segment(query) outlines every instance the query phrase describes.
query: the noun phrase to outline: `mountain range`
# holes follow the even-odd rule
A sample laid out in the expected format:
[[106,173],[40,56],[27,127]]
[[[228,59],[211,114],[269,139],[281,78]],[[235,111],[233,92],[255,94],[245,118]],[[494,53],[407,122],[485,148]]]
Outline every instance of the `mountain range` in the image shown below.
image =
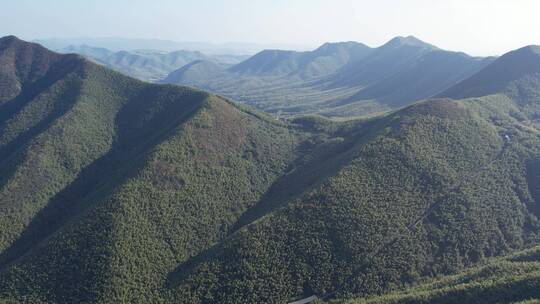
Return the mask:
[[82,55],[100,64],[104,65],[129,76],[143,80],[153,82],[160,80],[171,72],[189,63],[199,60],[205,60],[225,67],[239,62],[246,58],[246,56],[224,55],[217,55],[209,56],[197,51],[192,51],[180,50],[168,52],[160,51],[144,50],[120,51],[114,52],[104,48],[94,47],[86,45],[71,45],[67,47],[56,50],[61,53],[74,53]]
[[[298,95],[306,93],[306,80],[327,93],[353,88],[334,105],[342,107],[365,105],[365,96],[375,96],[371,106],[393,109],[383,114],[342,121],[329,120],[317,115],[298,115],[281,120],[250,107],[201,90],[169,84],[153,84],[134,79],[75,54],[59,54],[9,35],[0,39],[0,303],[285,303],[312,296],[325,301],[383,303],[451,302],[474,303],[496,299],[502,304],[537,298],[540,229],[540,53],[536,46],[522,48],[495,59],[481,59],[440,50],[410,37],[396,39],[375,50],[353,43],[322,46],[316,54],[269,51],[251,64],[242,63],[224,70],[207,61],[196,61],[185,66],[236,77],[219,76],[220,81],[242,83],[247,80],[264,85],[284,85],[283,93],[298,84]],[[399,81],[409,81],[399,96],[383,87],[399,87]],[[204,78],[193,69],[193,77]]]
[[318,114],[329,117],[349,117],[353,115],[361,116],[396,109],[407,104],[436,95],[474,74],[492,62],[495,58],[481,58],[471,57],[463,53],[445,51],[410,36],[408,37],[397,37],[377,48],[371,48],[363,44],[354,42],[336,43],[327,43],[313,51],[304,52],[273,50],[265,50],[242,62],[230,67],[220,67],[204,60],[183,67],[173,72],[161,82],[165,83],[182,84],[197,87],[221,94],[235,100],[253,105],[265,111],[290,115],[303,114]]
[[310,47],[299,44],[265,44],[237,42],[219,43],[215,43],[190,41],[178,41],[159,39],[141,39],[117,37],[82,37],[80,38],[53,38],[37,39],[33,41],[53,50],[59,50],[74,45],[90,45],[94,47],[110,49],[115,52],[120,51],[151,50],[170,52],[178,50],[200,51],[206,54],[213,55],[228,54],[237,56],[240,55],[252,55],[264,49],[273,48],[286,48],[302,50]]

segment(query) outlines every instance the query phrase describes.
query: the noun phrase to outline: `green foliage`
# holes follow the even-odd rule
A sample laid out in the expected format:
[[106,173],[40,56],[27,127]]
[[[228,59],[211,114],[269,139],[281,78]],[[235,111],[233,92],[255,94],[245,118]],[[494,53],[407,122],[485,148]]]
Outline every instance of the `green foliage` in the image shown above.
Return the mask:
[[[378,131],[343,133],[346,138],[341,144],[332,166],[340,168],[322,182],[307,186],[305,191],[284,207],[247,226],[209,254],[206,261],[191,269],[191,274],[185,274],[175,282],[176,297],[191,302],[233,302],[238,301],[279,303],[302,296],[319,295],[338,290],[337,296],[357,294],[378,294],[417,280],[423,277],[453,272],[537,240],[540,225],[526,205],[530,200],[529,187],[537,187],[527,183],[524,173],[527,157],[539,154],[537,134],[518,131],[512,124],[496,127],[482,117],[465,103],[441,100],[422,103],[361,125],[358,130],[373,128]],[[435,201],[440,203],[420,226],[411,231],[404,229]],[[310,130],[329,129],[315,119],[295,120]],[[500,133],[514,132],[516,143],[504,150]],[[397,241],[379,251],[378,246],[397,236]],[[532,151],[520,143],[533,140]],[[466,183],[459,182],[467,176]]]
[[493,259],[484,265],[472,268],[454,275],[439,278],[426,281],[399,291],[376,297],[343,301],[335,301],[335,303],[381,304],[386,303],[503,303],[537,303],[540,298],[540,262],[539,258],[540,247],[536,247],[502,258]]
[[[9,94],[2,95],[0,113],[0,301],[36,303],[281,303],[313,294],[340,297],[367,296],[381,294],[452,273],[539,241],[537,165],[540,158],[540,139],[534,103],[503,94],[459,101],[431,100],[380,116],[344,122],[328,121],[316,115],[283,121],[192,88],[143,83],[74,56],[61,56],[11,38],[0,42],[0,61],[10,67],[3,72],[0,85],[9,87]],[[524,297],[507,296],[510,302],[535,298],[537,250],[533,248],[468,275],[489,277],[489,281],[460,289],[466,282],[457,275],[450,300],[462,296],[461,291],[471,290],[471,295],[499,295],[497,289],[519,291]],[[497,282],[495,275],[507,271],[510,275]]]

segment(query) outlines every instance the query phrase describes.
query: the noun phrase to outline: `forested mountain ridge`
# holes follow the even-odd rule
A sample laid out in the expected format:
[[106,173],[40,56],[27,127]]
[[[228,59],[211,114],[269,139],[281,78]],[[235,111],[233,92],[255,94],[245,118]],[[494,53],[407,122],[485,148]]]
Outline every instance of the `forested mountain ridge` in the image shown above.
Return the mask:
[[[422,277],[453,272],[481,261],[486,257],[499,255],[538,241],[537,200],[529,189],[535,189],[539,186],[527,177],[534,170],[531,166],[538,157],[538,132],[515,123],[514,119],[505,112],[476,112],[478,102],[430,101],[398,112],[381,126],[383,131],[366,142],[354,146],[338,157],[351,157],[335,174],[277,211],[237,233],[235,237],[212,252],[206,262],[192,268],[190,275],[183,274],[177,285],[179,298],[191,295],[191,301],[222,302],[235,301],[237,293],[248,301],[279,302],[312,295],[338,297],[348,297],[353,294],[377,294],[414,282]],[[501,129],[489,123],[489,115],[498,114],[505,123]],[[511,103],[508,99],[492,97],[481,101],[484,107],[494,102]],[[515,143],[505,148],[504,134],[511,134]],[[208,289],[216,291],[207,295]],[[381,249],[380,244],[389,244]]]
[[[485,264],[462,271],[457,274],[441,278],[424,280],[421,284],[414,284],[384,295],[339,302],[356,303],[516,303],[536,303],[540,299],[538,274],[539,262],[538,245],[522,252],[515,253],[503,258],[495,258]],[[504,109],[512,117],[519,130],[529,132],[538,136],[540,127],[538,120],[540,102],[538,81],[540,80],[540,54],[538,46],[528,46],[506,54],[477,74],[449,89],[440,95],[463,98],[468,97],[469,102],[477,108],[484,108],[484,114],[496,125],[504,125],[509,117],[501,116],[499,110]],[[540,184],[540,169],[537,157],[526,162],[525,170],[530,198],[527,206],[536,217],[540,216],[538,188]],[[507,146],[512,147],[516,144],[515,132],[507,132]],[[535,146],[533,142],[528,142],[528,146]],[[525,143],[526,139],[521,138],[520,142]]]
[[385,115],[337,123],[313,115],[282,121],[205,92],[178,86],[149,84],[122,75],[74,55],[60,55],[9,36],[0,40],[0,86],[2,90],[0,113],[0,302],[57,303],[282,303],[313,295],[331,299],[382,294],[437,275],[454,273],[488,259],[537,243],[540,235],[538,165],[540,158],[540,141],[536,107],[540,100],[527,99],[526,105],[518,96],[503,92],[462,100],[436,99],[420,102]]
[[[256,199],[294,157],[295,135],[272,120],[240,110],[228,102],[200,91],[172,86],[157,86],[133,80],[76,56],[77,68],[56,79],[47,79],[50,75],[39,65],[43,58],[73,58],[55,54],[35,45],[10,37],[2,40],[2,62],[11,60],[16,68],[2,84],[13,88],[11,96],[7,96],[1,109],[3,137],[1,171],[1,258],[0,294],[4,296],[12,292],[39,302],[103,301],[107,288],[115,289],[109,268],[129,266],[123,262],[116,266],[117,254],[128,254],[120,247],[130,235],[138,240],[132,244],[144,241],[145,227],[158,234],[146,239],[163,241],[157,251],[152,257],[163,256],[161,271],[152,275],[162,272],[217,240],[240,213]],[[199,230],[197,240],[183,237],[170,239],[178,230],[188,237],[190,229]],[[142,214],[130,217],[133,199],[140,205],[133,211],[147,213],[150,218],[143,220]],[[34,88],[36,83],[42,85],[30,94],[25,90]],[[172,212],[171,207],[184,210]],[[127,226],[126,220],[136,222]],[[203,218],[197,215],[208,212]],[[246,174],[242,179],[240,171]]]

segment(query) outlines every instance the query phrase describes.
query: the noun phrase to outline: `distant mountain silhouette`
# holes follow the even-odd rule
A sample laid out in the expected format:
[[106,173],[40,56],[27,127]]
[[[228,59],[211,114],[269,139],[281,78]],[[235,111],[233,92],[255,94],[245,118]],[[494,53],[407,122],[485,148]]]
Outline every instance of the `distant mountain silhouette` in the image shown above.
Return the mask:
[[203,83],[209,78],[226,72],[226,68],[225,66],[212,61],[204,60],[197,60],[192,62],[185,65],[179,69],[169,74],[162,82],[169,83],[180,83],[189,85],[192,84],[198,84]]
[[84,56],[96,62],[104,65],[130,76],[144,80],[153,82],[160,80],[171,72],[189,63],[199,60],[204,60],[227,64],[236,64],[245,58],[244,56],[224,55],[208,56],[198,51],[194,51],[178,50],[169,52],[161,51],[144,50],[122,51],[114,52],[104,48],[93,47],[86,45],[72,45],[65,48],[58,50],[63,53],[76,53]]
[[464,80],[439,95],[441,96],[459,98],[475,97],[498,93],[507,92],[515,94],[528,94],[531,89],[533,94],[540,88],[540,46],[528,46],[508,53],[502,56],[479,72]]
[[265,50],[242,62],[230,68],[228,71],[242,75],[257,76],[297,76],[301,78],[312,78],[319,77],[330,74],[341,67],[364,57],[371,52],[372,49],[360,43],[352,42],[345,42],[341,43],[327,43],[313,51],[307,52],[303,52],[276,50]]
[[[329,116],[349,117],[394,109],[437,94],[472,75],[490,63],[495,58],[475,58],[462,53],[446,51],[424,42],[412,36],[394,38],[378,48],[371,48],[355,42],[327,43],[312,52],[302,52],[275,50],[263,51],[244,61],[225,70],[196,65],[190,66],[189,73],[198,77],[178,76],[189,71],[184,69],[174,72],[174,77],[167,77],[162,81],[167,83],[186,84],[219,93],[238,101],[254,105],[263,110],[290,114],[313,113]],[[193,71],[200,68],[199,72]]]
[[421,55],[416,59],[403,66],[400,67],[399,71],[387,74],[379,80],[363,89],[357,94],[349,98],[352,100],[368,100],[373,99],[393,107],[397,107],[405,105],[413,101],[424,99],[430,97],[455,84],[461,80],[473,74],[483,67],[492,62],[493,58],[474,58],[461,53],[438,50],[433,50]]

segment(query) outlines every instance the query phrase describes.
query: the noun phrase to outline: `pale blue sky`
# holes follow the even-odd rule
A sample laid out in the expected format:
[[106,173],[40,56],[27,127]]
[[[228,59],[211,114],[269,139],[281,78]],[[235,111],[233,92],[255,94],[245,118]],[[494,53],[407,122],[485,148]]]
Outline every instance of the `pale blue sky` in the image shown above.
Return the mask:
[[345,0],[134,0],[1,0],[0,21],[0,35],[14,34],[24,39],[48,38],[101,37],[156,38],[180,41],[231,42],[241,42],[298,44],[315,46],[328,41],[342,41],[353,40],[363,42],[371,46],[378,46],[396,35],[412,35],[445,49],[464,51],[474,55],[495,55],[529,44],[540,44],[540,0],[534,0]]

